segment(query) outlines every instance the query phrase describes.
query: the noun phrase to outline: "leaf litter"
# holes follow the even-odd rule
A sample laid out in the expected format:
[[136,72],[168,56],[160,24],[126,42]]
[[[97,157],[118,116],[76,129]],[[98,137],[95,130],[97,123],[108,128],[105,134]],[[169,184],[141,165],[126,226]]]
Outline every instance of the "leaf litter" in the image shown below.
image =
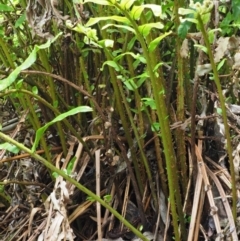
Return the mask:
[[[116,238],[102,238],[102,240],[139,240],[106,210],[97,209],[96,203],[78,190],[58,175],[53,182],[49,172],[29,156],[21,153],[13,159],[7,155],[5,149],[0,152],[1,160],[1,178],[6,185],[1,203],[2,210],[0,215],[1,233],[4,233],[3,240],[75,240],[77,236],[79,240],[95,240],[99,232],[96,228],[101,228],[102,236],[111,236]],[[199,97],[202,107],[202,111],[196,119],[199,127],[205,128],[205,135],[199,135],[198,143],[194,148],[198,163],[191,163],[190,147],[187,145],[189,156],[189,174],[196,177],[190,179],[185,199],[184,212],[191,217],[188,228],[188,240],[195,240],[199,233],[207,240],[239,240],[240,226],[240,220],[238,216],[235,229],[231,208],[231,178],[225,161],[226,157],[224,134],[221,116],[217,111],[217,94],[202,88]],[[109,202],[114,208],[119,210],[130,222],[140,229],[141,221],[134,194],[131,186],[126,164],[120,155],[109,149],[94,162],[87,152],[85,152],[82,143],[78,142],[75,137],[68,135],[68,154],[64,160],[60,151],[55,154],[53,160],[57,167],[65,171],[72,158],[77,158],[70,171],[72,176],[91,190],[96,191],[102,197],[109,192],[112,198]],[[156,185],[158,196],[159,207],[155,207],[151,200],[148,184],[146,183],[142,202],[145,208],[149,226],[144,234],[149,240],[164,240],[169,227],[170,218],[167,200],[160,187]],[[69,16],[62,16],[56,8],[55,1],[29,1],[27,8],[27,15],[28,21],[34,33],[43,38],[52,38],[52,34],[45,28],[53,16],[59,20],[59,24]],[[239,37],[232,36],[217,38],[214,59],[217,64],[225,57],[231,69],[233,82],[226,86],[225,94],[231,86],[236,97],[239,93],[239,83],[238,70],[240,65],[239,44]],[[234,146],[233,156],[236,179],[239,180],[240,160],[240,115],[240,104],[226,104],[228,109],[228,120],[234,134],[233,142]],[[18,138],[27,146],[31,146],[33,137],[32,130],[21,131],[25,129],[24,123],[27,113],[23,113],[17,120],[15,126],[10,129],[13,138],[21,132]],[[103,149],[102,141],[104,137],[101,129],[97,135],[92,134],[82,139],[91,146],[90,152],[94,156],[97,150]],[[207,63],[197,65],[196,72],[198,76],[203,77],[211,73],[211,66]],[[170,129],[182,128],[187,134],[190,118],[183,123],[177,122],[172,124]],[[188,58],[188,41],[184,40],[181,50],[182,58]],[[208,105],[214,99],[216,104],[214,112],[211,116],[206,113]],[[149,147],[152,160],[156,162],[154,147]],[[39,7],[39,3],[43,10],[39,16],[33,10]],[[98,164],[98,180],[95,174]],[[101,186],[96,187],[96,179]],[[114,162],[109,162],[111,155]],[[111,128],[110,121],[107,128]],[[207,98],[201,97],[203,93]],[[237,194],[240,201],[239,190]],[[159,182],[158,176],[155,183]],[[197,37],[192,35],[192,39]],[[192,168],[196,164],[196,169]],[[240,207],[238,202],[238,212]],[[153,215],[157,212],[158,216]]]

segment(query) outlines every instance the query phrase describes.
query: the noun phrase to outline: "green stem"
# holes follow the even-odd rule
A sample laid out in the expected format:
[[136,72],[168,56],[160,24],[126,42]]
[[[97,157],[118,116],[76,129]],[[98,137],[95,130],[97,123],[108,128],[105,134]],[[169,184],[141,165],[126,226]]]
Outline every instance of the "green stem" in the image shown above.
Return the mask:
[[122,216],[114,209],[98,196],[85,187],[75,180],[70,177],[61,170],[57,168],[45,159],[39,155],[35,153],[34,153],[29,149],[20,143],[16,141],[8,136],[0,132],[0,136],[3,140],[16,146],[20,149],[28,153],[35,159],[39,161],[45,166],[53,172],[56,172],[72,184],[76,186],[77,188],[91,197],[98,202],[107,209],[116,217],[127,227],[135,234],[140,238],[145,241],[149,240],[140,232],[135,228]]
[[[184,74],[183,70],[184,66],[184,62],[180,52],[181,52],[181,49],[182,41],[179,36],[178,38],[177,36],[176,43],[176,53],[178,70],[177,79],[178,77],[177,96],[177,121],[181,121],[183,123],[185,119],[184,112],[184,104],[185,106],[184,99],[185,94],[184,85]],[[183,196],[185,196],[187,184],[187,170],[186,159],[185,138],[185,131],[179,128],[176,130],[176,134],[177,152],[177,158],[179,161],[179,167],[181,179],[181,185],[183,192]],[[177,29],[179,26],[180,22],[178,12],[179,7],[183,7],[182,1],[176,0],[174,5],[175,13],[176,17],[175,18],[175,28]]]
[[[27,90],[21,89],[12,89],[0,94],[0,97],[7,96],[12,93],[23,93],[33,97],[47,107],[57,116],[61,114],[61,112],[50,104],[44,99],[37,95]],[[69,129],[73,136],[77,136],[75,137],[81,142],[89,156],[93,159],[91,152],[88,147],[86,143],[81,137],[71,124],[70,125],[69,121],[66,119],[61,120],[68,130]],[[32,123],[34,124],[33,120]],[[26,106],[25,109],[27,108]]]
[[[155,207],[157,207],[157,197],[155,192],[154,189],[153,179],[152,176],[148,162],[144,153],[143,147],[141,143],[141,138],[138,133],[136,125],[134,123],[130,108],[125,97],[123,92],[122,83],[119,82],[118,86],[121,88],[119,88],[122,98],[123,102],[125,106],[127,114],[131,124],[131,126],[133,129],[134,135],[136,139],[140,152],[142,161],[146,171],[148,178],[153,199]],[[138,164],[137,162],[136,164]],[[142,185],[142,182],[141,183]]]
[[[142,221],[145,223],[145,218],[143,205],[141,201],[143,190],[142,193],[140,189],[141,187],[141,178],[139,168],[137,161],[136,154],[134,146],[134,143],[129,130],[129,123],[127,120],[125,113],[124,107],[122,103],[121,92],[120,90],[115,72],[113,68],[109,67],[109,70],[111,78],[111,82],[113,86],[114,92],[116,99],[116,103],[118,111],[124,130],[127,141],[130,148],[131,153],[131,157],[133,161],[135,174],[136,174],[136,179],[134,174],[130,165],[128,166],[131,179],[135,193],[139,210]],[[107,59],[112,60],[112,57],[108,50],[105,47],[105,51],[107,58]]]
[[[4,53],[5,56],[4,57],[1,53],[1,58],[6,65],[6,67],[9,66],[13,69],[15,69],[15,66],[11,56],[10,55],[8,50],[10,49],[5,43],[3,38],[0,38],[0,44],[1,48]],[[7,63],[8,61],[8,65]]]
[[224,124],[225,132],[225,136],[227,140],[227,151],[229,159],[231,176],[232,182],[232,207],[233,217],[236,224],[237,210],[237,198],[235,174],[234,170],[233,155],[232,156],[233,151],[231,142],[230,131],[227,120],[227,113],[225,105],[225,100],[223,95],[220,81],[217,69],[217,67],[214,61],[214,57],[211,48],[207,33],[204,26],[201,16],[198,14],[197,18],[199,25],[201,31],[203,35],[204,41],[208,51],[209,58],[213,72],[214,77],[214,81],[216,85],[219,97],[221,107],[222,111],[222,116]]
[[[146,45],[144,38],[139,31],[138,24],[132,19],[127,10],[121,8],[121,6],[117,3],[115,3],[116,7],[121,10],[131,23],[136,33],[136,36],[141,45],[143,50],[143,54],[146,59],[147,67],[147,71],[149,75],[151,82],[153,91],[153,95],[156,103],[157,113],[161,129],[161,137],[163,145],[166,162],[168,178],[169,188],[170,195],[169,196],[173,221],[173,225],[175,236],[175,240],[180,241],[180,236],[178,230],[178,215],[176,209],[175,195],[179,197],[180,195],[180,191],[178,187],[176,172],[176,157],[174,151],[169,122],[168,112],[166,106],[165,102],[165,98],[164,87],[162,79],[157,78],[156,74],[154,69],[156,65],[156,61],[154,53],[150,53]],[[182,233],[186,233],[183,229]],[[180,202],[180,200],[177,201]]]
[[[85,61],[83,57],[81,55],[80,60],[80,65],[81,71],[85,85],[86,89],[90,95],[91,93],[92,95],[91,84],[89,80],[88,74],[86,70]],[[92,116],[93,114],[93,119],[96,117],[96,113],[93,102],[90,99],[90,104],[93,110]]]
[[[31,122],[35,129],[36,132],[41,126],[41,124],[35,109],[34,110],[34,106],[29,97],[29,95],[25,95],[24,97],[26,102],[26,104],[24,108],[25,109],[29,108],[29,114],[31,117]],[[40,142],[45,152],[46,157],[49,162],[51,161],[51,157],[48,150],[47,144],[45,138],[41,138]]]
[[[184,87],[184,74],[183,70],[184,64],[183,59],[180,54],[181,50],[182,40],[177,36],[176,43],[176,52],[178,72],[177,76],[178,80],[177,91],[177,121],[181,121],[183,123],[185,119],[185,115],[184,108],[185,104],[184,99],[185,94]],[[185,131],[179,128],[178,127],[175,134],[177,150],[177,159],[179,164],[180,178],[178,177],[180,184],[182,188],[183,195],[185,198],[187,183],[187,166],[186,159],[185,136]],[[184,218],[180,192],[176,192],[176,203],[178,211],[180,224],[182,233],[182,239],[185,240],[187,239],[187,235],[185,227],[185,223]],[[180,23],[178,12],[179,7],[182,7],[183,5],[182,1],[176,0],[174,1],[175,19],[175,28],[177,29]]]
[[[54,82],[51,76],[48,76],[46,77],[48,82],[49,88],[49,93],[52,99],[52,102],[54,106],[57,102],[58,101],[56,95],[55,91],[56,91]],[[63,134],[63,129],[61,125],[62,124],[58,122],[56,123],[57,129],[61,143],[61,145],[63,149],[64,156],[68,155],[67,154],[67,151],[66,146],[67,146],[64,133]],[[44,50],[40,50],[38,53],[41,61],[47,72],[51,73],[52,71],[52,67],[49,65],[48,58],[45,51]]]

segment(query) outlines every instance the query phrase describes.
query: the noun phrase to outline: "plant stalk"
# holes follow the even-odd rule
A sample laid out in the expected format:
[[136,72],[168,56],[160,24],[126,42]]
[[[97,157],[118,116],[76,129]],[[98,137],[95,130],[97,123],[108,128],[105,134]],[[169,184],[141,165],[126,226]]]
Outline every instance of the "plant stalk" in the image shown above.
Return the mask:
[[76,186],[77,188],[91,197],[98,202],[107,209],[116,217],[127,227],[135,234],[140,238],[145,241],[149,240],[140,232],[135,228],[122,216],[114,209],[98,196],[85,187],[75,180],[70,177],[64,172],[61,170],[57,168],[45,159],[39,155],[33,152],[22,144],[18,142],[1,132],[0,131],[0,136],[3,140],[16,146],[20,149],[28,153],[34,158],[39,161],[50,170],[59,174],[60,175],[72,184]]
[[220,81],[217,69],[217,67],[214,61],[214,58],[210,44],[207,33],[204,26],[201,16],[198,14],[197,18],[201,32],[202,32],[205,44],[208,51],[208,54],[211,65],[213,71],[214,81],[216,85],[219,97],[221,109],[222,109],[222,116],[224,124],[225,132],[225,136],[227,140],[227,151],[229,159],[232,185],[232,207],[233,217],[236,224],[237,212],[237,194],[235,174],[234,170],[233,155],[232,156],[233,151],[231,142],[230,131],[227,120],[227,113],[225,104],[225,100],[223,95]]
[[[173,221],[173,225],[175,236],[175,240],[180,241],[180,235],[178,231],[178,224],[179,216],[182,220],[183,216],[181,213],[177,214],[176,205],[176,199],[174,198],[180,196],[180,191],[178,185],[176,173],[176,158],[173,146],[169,121],[168,112],[166,108],[164,86],[162,80],[157,77],[157,74],[154,69],[157,63],[155,58],[154,53],[150,54],[146,44],[144,38],[139,31],[138,24],[134,21],[126,10],[121,8],[121,6],[117,3],[114,4],[120,9],[129,20],[133,27],[136,32],[136,37],[140,43],[143,50],[143,54],[146,60],[147,64],[147,69],[151,82],[153,90],[153,94],[156,104],[157,113],[160,124],[161,130],[161,137],[163,145],[164,150],[163,150],[165,157],[166,161],[168,178],[169,188],[170,195],[169,196]],[[186,232],[185,228],[181,225],[181,230],[183,237],[186,237]],[[179,203],[182,200],[177,200]]]

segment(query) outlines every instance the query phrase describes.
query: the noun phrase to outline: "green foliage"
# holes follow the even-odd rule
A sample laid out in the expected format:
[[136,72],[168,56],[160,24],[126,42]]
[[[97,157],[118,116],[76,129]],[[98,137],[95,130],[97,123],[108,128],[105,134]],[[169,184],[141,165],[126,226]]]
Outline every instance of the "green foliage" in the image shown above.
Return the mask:
[[[56,5],[54,11],[46,12],[48,8],[40,8],[39,4],[35,5],[38,15],[25,10],[24,1],[6,2],[0,4],[0,70],[1,80],[0,85],[1,97],[10,102],[19,117],[27,110],[29,111],[24,123],[26,128],[35,129],[35,139],[30,151],[20,144],[16,146],[7,142],[1,144],[0,148],[16,154],[23,149],[36,157],[37,148],[43,149],[48,163],[52,163],[53,157],[49,151],[51,143],[46,136],[46,132],[58,138],[64,157],[68,156],[69,136],[76,138],[83,146],[83,155],[92,160],[92,147],[111,148],[126,162],[124,153],[132,153],[128,173],[131,173],[132,188],[137,197],[142,200],[146,183],[149,183],[153,205],[157,206],[158,200],[155,183],[146,154],[148,140],[152,142],[150,146],[161,147],[155,149],[157,168],[162,189],[171,206],[171,225],[175,231],[174,238],[178,240],[186,240],[186,223],[191,222],[183,213],[182,202],[185,198],[187,184],[189,180],[185,135],[195,136],[194,128],[187,135],[183,127],[187,117],[193,118],[201,111],[197,102],[194,114],[193,93],[193,79],[201,78],[200,85],[210,88],[205,82],[218,80],[218,72],[233,77],[229,63],[234,57],[234,49],[224,49],[216,64],[211,53],[217,52],[217,41],[220,36],[230,36],[237,33],[239,26],[238,18],[240,11],[238,0],[234,0],[230,3],[219,3],[220,22],[213,23],[213,1],[191,1],[187,9],[181,1],[164,0],[161,5],[157,2],[130,0],[91,0],[79,1],[75,0]],[[61,171],[51,168],[52,178],[61,175],[70,180],[76,158],[72,157],[65,170]],[[101,136],[101,140],[90,144],[83,138],[87,136]],[[107,205],[112,202],[112,195],[106,195],[99,201]],[[87,200],[94,202],[98,199],[93,195],[88,195],[89,190],[80,187],[88,196]],[[122,133],[115,124],[124,130],[124,144],[118,144]],[[217,108],[217,113],[224,116],[224,107]],[[198,65],[198,58],[203,55],[202,64]],[[100,157],[111,161],[107,154]],[[224,77],[224,81],[231,83],[229,77]],[[137,204],[140,211],[142,204],[140,200]],[[52,12],[54,12],[54,18],[47,18]],[[203,34],[204,41],[199,41]],[[231,95],[229,99],[237,99]]]
[[20,17],[17,19],[14,27],[17,28],[19,28],[21,25],[22,27],[22,25],[26,20],[26,15],[24,12],[21,16],[20,14]]
[[57,122],[61,121],[69,116],[75,115],[79,113],[88,112],[92,111],[92,108],[91,108],[87,106],[81,106],[74,108],[66,112],[61,114],[55,118],[51,121],[47,123],[42,127],[38,129],[36,133],[36,137],[34,143],[32,147],[32,152],[35,152],[40,140],[42,137],[44,133],[47,129],[50,126]]
[[234,19],[233,18],[232,12],[231,14],[229,11],[221,23],[220,26],[222,30],[223,35],[232,35],[230,34],[234,31],[233,30],[234,25],[232,23]]
[[221,115],[222,115],[222,109],[220,108],[218,108],[216,109],[218,114]]
[[[166,37],[172,33],[172,31],[168,32],[167,32],[156,38],[152,41],[150,43],[148,48],[150,52],[153,52],[157,47],[158,45],[159,47],[160,42]],[[155,65],[155,71],[159,66],[160,65],[163,63],[159,63],[156,67]]]
[[12,7],[5,4],[0,4],[0,12],[11,12],[15,10],[12,8]]
[[[185,38],[190,29],[192,25],[192,22],[187,20],[185,21],[184,21],[179,25],[178,30],[178,35],[183,39]],[[189,18],[193,17],[194,16],[190,14],[188,17]]]
[[240,14],[240,5],[239,0],[233,0],[231,1],[232,5],[231,3],[232,7],[231,5],[232,9],[232,19],[234,20],[235,24],[240,24],[239,16]]
[[74,156],[70,161],[68,164],[66,171],[67,174],[70,175],[72,174],[72,169],[73,171],[74,164],[77,158]]
[[39,50],[49,48],[49,46],[63,33],[59,33],[54,39],[50,40],[46,43],[41,45],[40,46],[36,45],[33,50],[25,61],[12,72],[7,78],[3,79],[2,80],[0,84],[0,91],[2,91],[4,90],[14,83],[18,76],[21,71],[26,69],[33,65],[33,64],[36,60],[37,56],[37,53]]
[[[112,196],[110,195],[105,195],[104,194],[103,199],[106,203],[110,203],[112,200]],[[92,202],[93,202],[96,200],[89,196],[85,199]]]
[[[66,169],[63,170],[64,173],[70,177],[71,177],[73,173],[72,173],[74,165],[75,162],[77,158],[76,157],[75,155],[69,162]],[[55,179],[60,175],[56,172],[53,172],[52,175],[52,177],[56,178]]]
[[12,153],[17,154],[19,152],[19,148],[18,148],[15,146],[9,143],[3,143],[1,144],[0,145],[0,150],[6,150]]
[[104,195],[103,200],[108,203],[110,203],[112,200],[112,196],[110,195]]

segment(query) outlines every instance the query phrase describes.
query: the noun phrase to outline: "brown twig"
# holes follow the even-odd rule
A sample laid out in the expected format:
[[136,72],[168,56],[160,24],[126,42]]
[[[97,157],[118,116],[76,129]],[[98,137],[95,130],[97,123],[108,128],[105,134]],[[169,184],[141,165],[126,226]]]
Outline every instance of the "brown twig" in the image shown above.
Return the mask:
[[[6,162],[14,161],[15,160],[19,160],[23,158],[29,157],[32,156],[28,153],[24,153],[24,154],[19,155],[7,158],[0,160],[0,164]],[[54,147],[49,150],[51,152],[62,150],[62,147]],[[36,152],[37,154],[41,154],[45,152],[44,150],[37,150]]]

